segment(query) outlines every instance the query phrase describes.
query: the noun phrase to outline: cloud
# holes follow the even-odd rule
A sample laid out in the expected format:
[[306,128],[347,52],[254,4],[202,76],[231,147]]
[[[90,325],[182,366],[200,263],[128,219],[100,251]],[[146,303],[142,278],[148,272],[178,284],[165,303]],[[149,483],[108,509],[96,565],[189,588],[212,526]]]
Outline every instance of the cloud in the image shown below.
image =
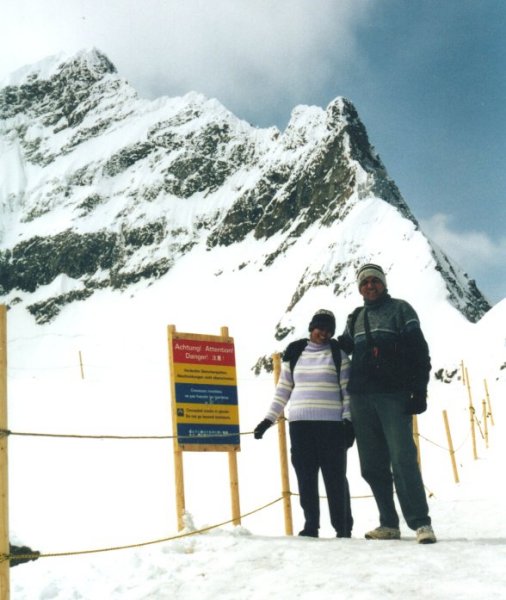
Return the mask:
[[280,111],[280,106],[312,101],[331,81],[338,81],[357,53],[354,32],[376,0],[211,0],[66,0],[6,0],[0,33],[5,50],[1,52],[0,71],[5,72],[62,51],[74,51],[93,46],[105,52],[125,77],[144,95],[153,97],[197,91],[219,99],[231,109],[258,115]]
[[506,297],[506,269],[503,258],[506,254],[506,236],[495,239],[482,231],[459,231],[453,225],[454,220],[452,216],[446,214],[438,213],[429,218],[420,222],[422,228],[426,234],[472,278],[477,280],[478,286],[483,285],[487,288],[487,296],[492,302],[496,302]]
[[494,240],[484,232],[476,231],[458,231],[452,227],[453,217],[442,213],[437,213],[427,220],[420,221],[422,228],[432,240],[438,244],[442,249],[459,263],[467,268],[476,268],[486,266],[491,267],[503,264],[506,251],[506,237]]

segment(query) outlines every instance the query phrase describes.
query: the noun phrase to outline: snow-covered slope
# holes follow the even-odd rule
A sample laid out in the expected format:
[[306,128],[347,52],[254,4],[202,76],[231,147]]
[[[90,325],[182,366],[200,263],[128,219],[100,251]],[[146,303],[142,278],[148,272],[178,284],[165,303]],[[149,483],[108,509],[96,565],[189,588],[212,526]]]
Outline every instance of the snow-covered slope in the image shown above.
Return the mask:
[[[346,598],[378,598],[378,591],[399,600],[407,595],[445,600],[450,592],[469,600],[483,593],[499,597],[504,586],[504,532],[500,472],[504,462],[504,410],[501,402],[506,386],[504,333],[505,303],[497,304],[478,324],[472,324],[446,302],[413,288],[411,293],[430,341],[434,369],[429,388],[429,409],[420,418],[422,468],[439,544],[430,549],[416,546],[412,532],[402,523],[403,541],[375,545],[363,539],[364,532],[377,525],[377,512],[369,490],[360,476],[356,446],[349,452],[349,474],[355,523],[352,541],[336,541],[322,500],[322,538],[313,543],[285,537],[281,502],[242,519],[242,527],[222,526],[208,534],[126,550],[37,560],[11,569],[13,599],[19,600],[83,598],[182,599],[197,593],[204,599],[242,597],[259,600],[273,594],[280,598],[314,598],[325,600],[345,584]],[[186,255],[174,267],[171,278],[162,278],[146,288],[142,281],[125,291],[101,289],[84,302],[67,304],[55,320],[39,326],[19,303],[8,312],[9,389],[9,429],[14,432],[90,435],[171,436],[170,394],[166,326],[174,323],[179,331],[217,334],[224,324],[235,337],[242,449],[238,457],[241,514],[256,510],[281,497],[276,431],[272,430],[259,442],[250,433],[265,412],[273,394],[273,376],[263,371],[256,377],[251,369],[258,356],[281,350],[286,340],[276,341],[272,334],[288,300],[291,271],[303,255],[267,270],[259,291],[253,266],[235,269],[235,257],[224,247],[214,257],[203,249],[197,256]],[[101,549],[171,538],[177,534],[173,464],[170,440],[88,440],[13,436],[9,438],[10,514],[11,540],[47,554]],[[188,531],[231,520],[228,463],[223,453],[185,453],[184,464]],[[468,394],[460,379],[461,360],[469,371],[478,419],[483,427],[481,403],[487,378],[495,419],[488,450],[477,428],[479,461],[473,460],[469,427]],[[322,305],[334,309],[341,328],[347,311],[338,307],[332,292],[318,286],[305,295],[295,326],[295,335],[304,335],[311,312]],[[461,483],[454,484],[441,410],[448,410]],[[303,525],[297,495],[291,497],[295,532]],[[390,285],[393,294],[403,296],[409,285],[393,278]],[[213,260],[219,259],[222,275],[214,276]],[[434,376],[442,368],[451,384]],[[437,575],[427,589],[427,574],[435,570]],[[359,300],[357,289],[349,300],[351,306]],[[296,479],[291,472],[291,490],[296,493]],[[191,277],[197,266],[200,278]]]

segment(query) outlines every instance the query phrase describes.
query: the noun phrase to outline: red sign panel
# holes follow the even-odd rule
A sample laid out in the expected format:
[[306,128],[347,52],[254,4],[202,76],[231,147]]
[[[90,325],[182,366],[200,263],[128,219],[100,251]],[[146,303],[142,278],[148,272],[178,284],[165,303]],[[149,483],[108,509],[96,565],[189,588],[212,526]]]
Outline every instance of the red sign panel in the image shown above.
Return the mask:
[[233,343],[182,339],[173,339],[173,363],[179,363],[202,364],[210,365],[235,366],[235,352]]

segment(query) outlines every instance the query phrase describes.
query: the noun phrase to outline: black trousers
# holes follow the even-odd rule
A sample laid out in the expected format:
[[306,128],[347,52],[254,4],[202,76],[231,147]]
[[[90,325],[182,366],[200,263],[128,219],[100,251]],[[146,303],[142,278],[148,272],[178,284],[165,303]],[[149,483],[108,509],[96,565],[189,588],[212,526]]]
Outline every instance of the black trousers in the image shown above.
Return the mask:
[[300,497],[300,503],[304,513],[305,521],[305,530],[317,533],[320,526],[320,512],[318,479],[320,469],[322,474],[327,496],[331,523],[339,537],[347,537],[351,535],[353,523],[348,482],[346,477],[347,459],[347,449],[345,445],[341,422],[327,421],[296,421],[289,423],[289,428],[291,444],[291,459],[297,478]]

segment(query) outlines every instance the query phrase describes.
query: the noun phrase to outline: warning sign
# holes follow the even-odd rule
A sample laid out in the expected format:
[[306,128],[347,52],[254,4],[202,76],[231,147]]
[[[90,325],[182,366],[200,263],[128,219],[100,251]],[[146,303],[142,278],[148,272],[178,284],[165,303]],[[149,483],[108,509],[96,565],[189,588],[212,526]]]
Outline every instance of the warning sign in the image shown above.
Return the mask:
[[184,450],[239,450],[239,416],[234,342],[232,338],[183,333],[177,333],[169,329],[169,350],[173,392],[173,420],[178,446]]

